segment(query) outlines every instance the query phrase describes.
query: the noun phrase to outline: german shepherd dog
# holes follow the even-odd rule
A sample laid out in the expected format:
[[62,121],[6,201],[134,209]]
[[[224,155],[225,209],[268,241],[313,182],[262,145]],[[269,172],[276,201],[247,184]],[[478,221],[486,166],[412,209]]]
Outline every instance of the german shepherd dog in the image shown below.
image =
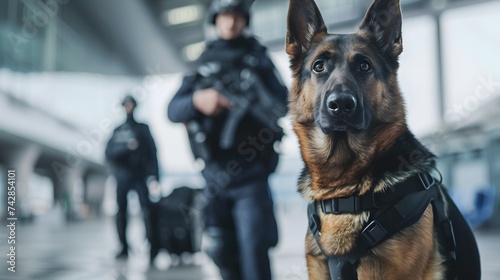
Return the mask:
[[[309,214],[310,227],[306,237],[306,258],[309,279],[404,279],[480,279],[480,266],[478,249],[473,233],[444,188],[438,180],[429,187],[437,194],[430,198],[424,194],[428,186],[419,174],[435,174],[435,157],[410,132],[405,119],[405,109],[397,78],[398,58],[403,51],[401,10],[399,0],[374,0],[356,33],[340,35],[328,33],[320,11],[313,0],[290,0],[287,24],[286,51],[289,56],[293,79],[289,100],[293,128],[298,137],[302,156],[305,166],[299,180],[299,192],[312,206],[313,215]],[[365,230],[385,237],[387,229],[371,231],[375,228],[366,226],[370,221],[384,216],[386,212],[395,211],[420,205],[421,210],[416,219],[399,229],[385,240],[368,248],[360,253],[357,260],[351,263],[354,273],[335,272],[330,257],[340,259],[356,249]],[[370,194],[374,201],[372,207],[360,208],[360,212],[346,210],[327,214],[322,203],[353,197],[364,203]],[[410,181],[418,177],[424,186],[423,191],[410,191]],[[382,199],[391,193],[404,194],[396,200]],[[423,208],[415,193],[421,193],[426,200]],[[408,203],[397,203],[413,195]],[[385,202],[377,206],[377,195]],[[438,224],[447,221],[448,229],[444,226]],[[396,221],[405,223],[406,217]],[[387,218],[386,225],[394,220]]]

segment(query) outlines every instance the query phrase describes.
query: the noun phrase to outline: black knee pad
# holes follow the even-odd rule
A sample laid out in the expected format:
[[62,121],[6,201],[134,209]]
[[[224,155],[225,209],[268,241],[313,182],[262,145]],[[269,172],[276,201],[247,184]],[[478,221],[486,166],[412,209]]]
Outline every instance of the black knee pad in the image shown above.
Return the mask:
[[203,244],[204,251],[212,258],[215,264],[219,267],[235,267],[239,266],[237,247],[235,232],[231,230],[220,228],[211,227],[206,229]]

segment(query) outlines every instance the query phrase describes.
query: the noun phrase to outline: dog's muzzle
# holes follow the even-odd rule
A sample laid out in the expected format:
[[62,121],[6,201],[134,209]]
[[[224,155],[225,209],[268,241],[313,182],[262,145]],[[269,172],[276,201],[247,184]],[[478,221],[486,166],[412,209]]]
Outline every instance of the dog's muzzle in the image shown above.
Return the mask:
[[362,103],[351,91],[332,91],[325,94],[325,95],[319,111],[318,124],[324,133],[331,133],[335,131],[360,131],[367,127],[366,119],[364,116],[364,107]]
[[348,116],[352,114],[355,110],[357,106],[357,100],[352,94],[348,93],[332,93],[327,97],[326,102],[326,107],[330,114],[334,116]]

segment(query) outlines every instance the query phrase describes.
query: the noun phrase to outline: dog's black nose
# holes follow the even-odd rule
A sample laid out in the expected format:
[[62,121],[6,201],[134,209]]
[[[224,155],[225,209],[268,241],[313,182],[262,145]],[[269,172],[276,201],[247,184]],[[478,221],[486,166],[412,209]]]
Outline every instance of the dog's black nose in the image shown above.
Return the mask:
[[357,100],[352,94],[348,93],[333,93],[328,96],[326,102],[327,108],[330,113],[338,115],[348,115],[354,112],[357,106]]

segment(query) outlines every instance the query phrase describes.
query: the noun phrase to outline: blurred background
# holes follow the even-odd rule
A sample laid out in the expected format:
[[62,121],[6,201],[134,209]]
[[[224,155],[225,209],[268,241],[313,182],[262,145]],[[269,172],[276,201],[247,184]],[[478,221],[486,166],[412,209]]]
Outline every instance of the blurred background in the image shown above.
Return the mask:
[[[215,268],[203,253],[188,257],[187,265],[179,265],[163,251],[152,269],[147,263],[147,250],[137,197],[130,194],[129,212],[134,219],[129,228],[135,253],[124,263],[115,262],[113,257],[118,247],[113,218],[117,208],[114,199],[115,184],[104,161],[104,147],[114,128],[125,120],[120,101],[128,91],[138,99],[137,119],[149,124],[158,147],[162,192],[165,197],[178,186],[203,187],[203,181],[199,175],[201,166],[191,155],[184,126],[171,124],[166,117],[168,103],[180,85],[183,72],[189,69],[203,50],[205,38],[213,38],[214,32],[205,19],[209,0],[1,0],[0,5],[0,184],[2,191],[7,188],[7,169],[16,168],[17,182],[16,214],[19,219],[17,230],[18,246],[17,273],[9,273],[4,260],[0,266],[0,279],[218,279]],[[483,279],[500,279],[500,267],[493,261],[500,256],[500,136],[500,32],[500,0],[402,0],[404,20],[403,27],[404,52],[401,57],[400,83],[407,106],[408,124],[413,131],[439,158],[438,164],[445,183],[476,232],[483,261]],[[290,127],[290,119],[284,118],[281,122],[288,132],[281,146],[282,154],[278,170],[271,180],[280,232],[280,244],[272,252],[273,273],[276,279],[306,279],[302,240],[306,230],[305,204],[296,191],[296,180],[302,167],[297,141]],[[291,81],[284,45],[288,0],[257,0],[252,9],[251,30],[266,47],[288,86]],[[371,0],[316,0],[332,33],[346,33],[355,31]],[[0,229],[0,259],[6,258],[8,233],[6,227]],[[6,190],[0,193],[0,217],[3,225],[7,216]]]

